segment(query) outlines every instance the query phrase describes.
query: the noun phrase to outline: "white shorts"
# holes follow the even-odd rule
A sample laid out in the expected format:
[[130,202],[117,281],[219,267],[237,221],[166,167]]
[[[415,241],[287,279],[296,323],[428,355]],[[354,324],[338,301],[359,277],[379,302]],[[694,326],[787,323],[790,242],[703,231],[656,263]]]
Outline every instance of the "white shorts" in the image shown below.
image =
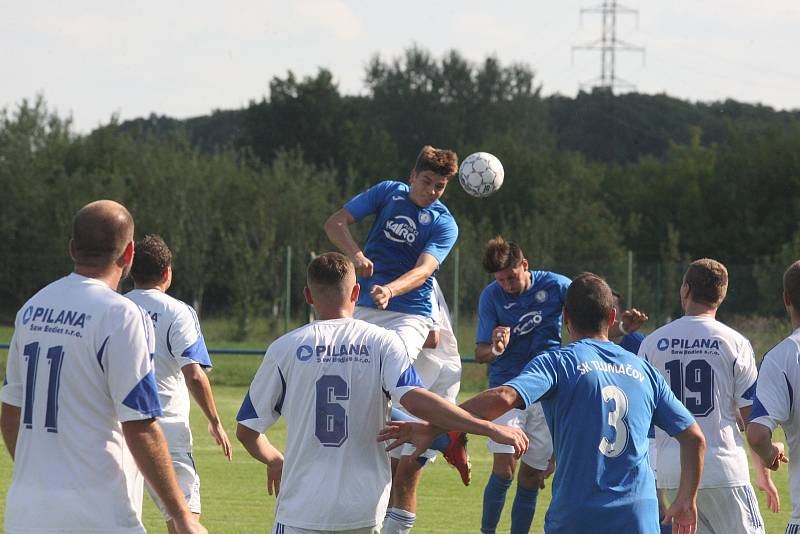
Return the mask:
[[332,530],[315,530],[305,529],[289,526],[276,522],[273,527],[272,534],[380,534],[380,528],[377,526],[366,527],[355,529],[330,531]]
[[[443,360],[427,349],[423,349],[414,363],[414,367],[426,389],[455,404],[460,387],[461,367],[460,361]],[[410,444],[406,444],[389,452],[390,457],[398,459],[402,456],[411,456],[416,448]],[[431,462],[435,459],[439,451],[429,449],[421,455]],[[401,406],[395,408],[405,413],[409,413]]]
[[[201,514],[200,484],[200,480],[196,470],[193,458],[191,453],[187,453],[171,452],[173,466],[175,470],[177,481],[180,488],[185,497],[190,512],[197,514]],[[171,520],[171,516],[169,515],[162,502],[150,485],[145,480],[145,486],[149,494],[167,522]]]
[[417,315],[377,309],[361,306],[356,306],[354,312],[354,318],[358,319],[395,331],[400,337],[406,346],[409,355],[413,363],[421,351],[429,332],[433,327],[433,322],[431,318]]
[[[494,420],[495,423],[522,429],[530,441],[528,450],[522,455],[522,461],[530,467],[543,471],[547,469],[549,461],[553,454],[553,447],[551,435],[545,419],[541,406],[538,402],[533,404],[525,410],[513,409]],[[488,448],[490,452],[511,454],[515,451],[512,446],[499,444],[490,439],[487,443]]]
[[[697,498],[698,520],[696,534],[765,534],[765,528],[756,497],[751,485],[747,484],[742,486],[715,488],[704,488],[699,490]],[[665,493],[671,503],[677,496],[677,489],[665,489]]]

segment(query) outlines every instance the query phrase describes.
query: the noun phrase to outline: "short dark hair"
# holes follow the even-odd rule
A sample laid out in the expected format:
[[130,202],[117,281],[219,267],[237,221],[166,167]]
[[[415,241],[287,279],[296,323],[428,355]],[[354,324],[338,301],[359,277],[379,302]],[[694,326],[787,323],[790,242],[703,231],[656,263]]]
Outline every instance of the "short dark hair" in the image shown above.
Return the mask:
[[783,275],[783,282],[784,290],[788,297],[790,303],[795,310],[800,312],[800,261],[796,261],[790,265]]
[[119,203],[108,200],[99,200],[87,204],[75,214],[72,224],[72,239],[74,244],[75,262],[80,265],[85,265],[98,267],[109,265],[118,259],[133,238],[134,224],[133,219],[129,211]]
[[339,293],[343,294],[351,289],[345,286],[347,280],[352,277],[355,281],[355,271],[352,261],[343,254],[336,252],[328,252],[320,255],[313,259],[309,264],[307,270],[307,286],[311,289],[314,294],[325,293]]
[[486,271],[491,274],[501,271],[510,267],[517,267],[523,262],[524,256],[522,251],[518,244],[512,241],[508,241],[499,235],[494,238],[489,240],[486,245],[483,261],[483,266]]
[[173,256],[169,248],[163,239],[157,235],[147,235],[142,239],[135,243],[135,252],[133,262],[131,269],[131,275],[137,285],[158,283],[162,278],[165,270],[172,264]]
[[455,175],[458,170],[458,156],[453,150],[438,149],[428,145],[423,147],[417,157],[414,168],[415,174],[427,170],[448,179]]
[[722,303],[726,296],[728,284],[728,273],[726,267],[721,263],[715,260],[707,258],[703,258],[694,261],[690,264],[682,280],[687,284],[691,299],[697,303],[716,308]]
[[610,287],[602,278],[592,273],[586,272],[580,274],[573,279],[566,293],[565,302],[565,310],[574,329],[578,332],[586,334],[593,334],[605,332],[613,307],[613,297]]

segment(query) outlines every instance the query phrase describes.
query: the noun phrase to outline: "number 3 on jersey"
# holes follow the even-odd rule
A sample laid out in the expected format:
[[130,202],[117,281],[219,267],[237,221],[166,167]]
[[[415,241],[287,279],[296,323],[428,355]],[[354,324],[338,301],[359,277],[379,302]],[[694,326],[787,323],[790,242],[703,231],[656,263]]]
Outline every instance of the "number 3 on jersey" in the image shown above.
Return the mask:
[[337,401],[349,400],[349,388],[347,382],[339,375],[324,375],[316,381],[316,406],[315,435],[324,447],[340,447],[346,440],[348,436],[348,419],[345,407]]
[[[628,412],[628,400],[623,390],[616,386],[610,385],[603,388],[601,392],[604,405],[608,407],[607,425],[610,427],[610,431],[604,427],[604,433],[598,447],[601,453],[607,457],[614,458],[622,454],[627,446],[629,433],[626,417]],[[610,440],[608,435],[614,436]]]

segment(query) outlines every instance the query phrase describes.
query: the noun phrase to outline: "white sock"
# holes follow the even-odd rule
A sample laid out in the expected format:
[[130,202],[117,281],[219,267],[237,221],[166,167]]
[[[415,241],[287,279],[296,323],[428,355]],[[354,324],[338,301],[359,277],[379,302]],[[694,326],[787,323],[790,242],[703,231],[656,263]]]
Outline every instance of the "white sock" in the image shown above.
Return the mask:
[[384,522],[382,532],[384,534],[409,534],[414,525],[416,518],[416,514],[397,508],[388,508]]

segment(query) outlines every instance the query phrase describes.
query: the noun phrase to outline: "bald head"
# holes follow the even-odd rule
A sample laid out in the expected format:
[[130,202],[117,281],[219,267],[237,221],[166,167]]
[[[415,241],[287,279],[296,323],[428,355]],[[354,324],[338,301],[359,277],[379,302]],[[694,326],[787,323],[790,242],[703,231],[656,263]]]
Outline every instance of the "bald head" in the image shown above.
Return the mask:
[[77,265],[100,267],[111,264],[121,257],[127,246],[133,239],[134,225],[132,216],[124,206],[111,200],[100,200],[89,203],[78,211],[73,219],[72,232],[72,247],[73,259]]

